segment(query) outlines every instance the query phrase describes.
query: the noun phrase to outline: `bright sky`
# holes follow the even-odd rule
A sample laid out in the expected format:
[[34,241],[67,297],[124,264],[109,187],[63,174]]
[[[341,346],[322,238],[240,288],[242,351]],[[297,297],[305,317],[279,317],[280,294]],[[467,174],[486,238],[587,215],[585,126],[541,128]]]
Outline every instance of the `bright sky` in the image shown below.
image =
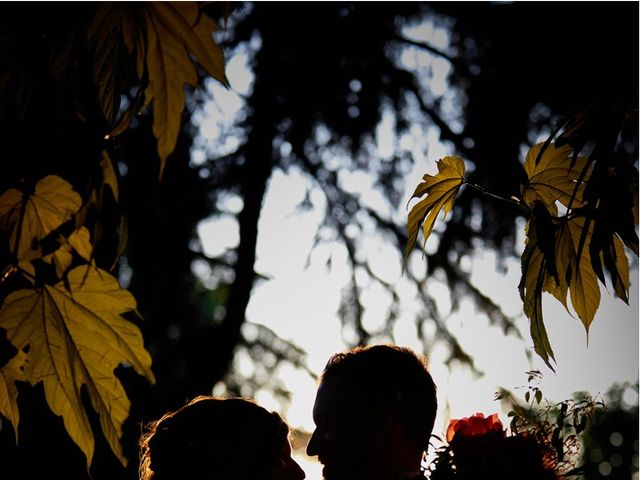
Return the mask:
[[[531,351],[526,318],[518,322],[525,340],[505,336],[499,328],[490,326],[486,317],[477,313],[471,302],[463,301],[460,310],[449,317],[448,325],[484,374],[478,378],[467,366],[448,369],[444,363],[446,352],[441,345],[429,353],[430,369],[439,390],[439,414],[434,433],[442,434],[450,418],[459,418],[480,411],[487,414],[498,412],[506,426],[509,421],[493,396],[500,387],[512,389],[526,384],[526,370],[539,369],[544,375],[540,386],[547,399],[557,401],[569,399],[576,390],[603,394],[615,382],[635,382],[638,377],[638,272],[634,269],[632,273],[631,305],[627,306],[603,291],[602,303],[590,330],[588,346],[583,324],[568,314],[560,304],[547,295],[544,300],[544,313],[549,336],[558,362],[555,374],[534,354],[530,361],[525,352]],[[246,314],[251,322],[265,324],[283,338],[293,341],[308,353],[308,365],[319,374],[330,355],[343,349],[338,314],[341,287],[347,280],[345,252],[339,246],[314,253],[309,269],[304,270],[304,264],[312,241],[313,227],[319,218],[319,212],[295,214],[292,207],[302,198],[304,181],[298,175],[277,173],[271,181],[265,203],[259,233],[257,272],[273,278],[256,287]],[[486,252],[477,256],[471,267],[473,282],[494,299],[510,314],[517,314],[522,308],[517,289],[520,274],[518,260],[509,261],[507,275],[496,273],[494,254]],[[311,414],[316,388],[314,381],[305,373],[286,366],[278,374],[294,395],[286,411],[268,391],[259,392],[256,400],[267,408],[283,412],[292,426],[313,431]],[[401,311],[396,331],[396,343],[421,350],[412,316]],[[384,313],[384,307],[375,292],[362,302],[374,312]],[[319,465],[300,457],[309,479],[320,479]],[[225,223],[209,226],[216,235],[203,234],[205,244],[220,241]],[[387,268],[395,273],[397,284],[402,285],[397,255],[383,255],[390,263]],[[333,268],[328,273],[324,266],[327,255],[334,255]],[[626,398],[629,404],[637,404],[637,394],[630,389]],[[448,292],[441,286],[441,303],[448,304]],[[410,301],[402,307],[411,312]]]
[[[447,323],[463,346],[472,355],[483,375],[478,377],[466,367],[448,369],[444,363],[446,349],[438,345],[429,353],[430,369],[439,390],[439,414],[434,433],[442,434],[450,418],[459,418],[480,411],[488,414],[499,412],[504,424],[509,423],[493,396],[500,387],[512,389],[526,384],[526,370],[539,369],[544,375],[540,387],[548,399],[558,401],[570,398],[576,390],[602,394],[615,382],[635,382],[638,377],[638,272],[633,269],[630,307],[603,291],[602,304],[590,329],[589,346],[582,323],[570,316],[558,302],[548,296],[544,299],[545,321],[558,364],[554,373],[534,354],[530,362],[525,353],[531,350],[526,318],[518,323],[525,340],[505,336],[499,328],[490,326],[485,316],[478,314],[471,302],[463,301],[459,311],[451,315]],[[304,194],[304,181],[299,175],[276,173],[270,183],[264,206],[259,232],[257,272],[272,278],[256,287],[247,311],[249,321],[266,325],[283,338],[293,341],[308,353],[308,365],[319,374],[330,355],[344,349],[338,312],[340,289],[347,281],[346,254],[341,247],[327,248],[314,254],[309,269],[304,268],[314,229],[321,212],[293,213],[294,207]],[[508,314],[518,314],[522,308],[517,289],[520,274],[518,260],[509,261],[507,275],[497,273],[493,253],[487,252],[478,255],[471,266],[473,282],[502,306]],[[278,374],[293,394],[291,403],[284,413],[292,426],[313,431],[311,414],[316,388],[314,381],[305,373],[286,366]],[[395,332],[397,343],[421,350],[413,321],[411,303],[406,301]],[[220,242],[231,224],[220,222],[203,228],[201,232],[205,246]],[[399,266],[400,256],[380,253],[397,284],[402,285]],[[282,411],[283,407],[268,391],[257,394],[257,401],[268,408]],[[385,313],[375,292],[362,302],[374,312]],[[319,478],[319,466],[302,459],[309,478]],[[442,284],[440,299],[445,309],[449,300],[446,288]],[[328,273],[324,266],[327,255],[333,255],[333,267]],[[638,402],[630,389],[626,400],[631,404]],[[369,321],[376,323],[375,313]],[[229,233],[231,240],[238,234]]]
[[[445,366],[446,346],[436,344],[428,354],[431,372],[439,389],[439,413],[434,433],[442,434],[450,418],[459,418],[480,411],[486,414],[499,412],[505,426],[508,422],[493,396],[499,387],[513,389],[526,384],[526,370],[539,369],[543,374],[541,388],[547,398],[556,401],[567,399],[576,391],[603,393],[615,382],[635,382],[638,378],[638,270],[633,268],[630,307],[603,291],[601,306],[591,327],[588,342],[583,325],[550,296],[544,299],[544,319],[557,361],[556,373],[552,372],[535,354],[528,358],[527,351],[532,354],[527,319],[521,318],[518,324],[524,338],[505,337],[500,328],[489,325],[486,317],[478,313],[470,302],[462,301],[461,308],[449,317],[447,324],[484,374],[478,377],[466,367],[455,366],[450,370]],[[314,208],[302,213],[294,208],[304,197],[309,181],[293,168],[286,174],[276,171],[270,181],[260,219],[256,271],[271,279],[256,286],[247,311],[248,321],[266,325],[283,338],[290,340],[306,351],[310,369],[319,374],[331,354],[344,349],[338,312],[341,288],[348,282],[345,248],[335,245],[320,246],[311,254],[309,267],[305,266],[317,224],[321,219],[324,200],[320,192],[312,190],[311,198]],[[252,78],[246,67],[247,55],[241,54],[229,59],[227,71],[233,90],[228,93],[213,83],[209,85],[214,99],[194,119],[202,134],[193,157],[197,163],[207,143],[219,137],[226,123],[238,113],[242,103],[233,91],[245,94],[250,90]],[[398,286],[402,307],[395,331],[396,343],[422,350],[415,328],[416,306],[410,286],[401,275],[401,257],[390,246],[372,236],[367,246],[368,254],[376,260],[376,268],[393,284]],[[473,283],[511,315],[522,314],[522,305],[517,289],[520,273],[519,260],[507,261],[507,274],[498,273],[492,252],[480,252],[468,265]],[[284,365],[277,374],[294,395],[286,409],[267,391],[259,391],[256,400],[267,408],[281,411],[292,426],[313,431],[311,412],[317,386],[310,375]],[[435,160],[451,152],[437,141],[437,130],[416,128],[411,137],[401,140],[414,152],[415,169],[407,179],[407,192],[415,188],[423,173],[435,171]],[[230,216],[203,221],[198,229],[206,252],[213,256],[238,243],[236,221]],[[411,50],[404,55],[403,61],[417,68],[431,69],[431,87],[444,93],[448,65]],[[374,327],[384,320],[388,303],[384,293],[371,289],[363,300],[366,326]],[[441,48],[447,45],[446,33],[428,24],[405,33],[417,39],[427,40]],[[366,176],[345,177],[346,183],[374,204],[379,201]],[[434,281],[430,287],[445,311],[450,307],[447,287]],[[383,156],[389,149],[384,123],[378,130],[378,149]],[[309,479],[320,479],[320,467],[302,458]],[[222,206],[233,212],[242,207],[238,199],[228,197]],[[630,403],[637,403],[637,393],[629,388],[625,398]],[[241,369],[248,359],[240,358],[236,364]],[[330,256],[333,262],[330,271],[324,266]],[[234,149],[232,137],[223,148]],[[419,260],[413,267],[427,268]]]
[[[459,311],[451,315],[447,323],[485,374],[478,378],[465,366],[450,370],[444,364],[446,352],[444,346],[438,346],[429,354],[430,368],[440,389],[441,419],[447,421],[449,407],[452,417],[466,416],[477,411],[492,412],[499,408],[492,398],[498,386],[512,388],[526,384],[525,370],[538,369],[545,375],[541,387],[546,395],[557,400],[568,398],[574,391],[604,392],[613,382],[635,381],[638,375],[638,272],[634,269],[630,307],[603,291],[602,305],[591,327],[588,346],[584,328],[577,318],[572,317],[550,295],[544,298],[544,312],[549,335],[558,363],[555,374],[534,354],[530,363],[526,354],[530,347],[527,321],[523,318],[519,325],[525,340],[504,336],[501,329],[489,325],[487,318],[477,312],[471,302],[463,301]],[[302,195],[300,177],[278,173],[271,182],[261,222],[256,270],[273,278],[257,287],[248,308],[248,320],[267,325],[283,338],[291,340],[308,352],[309,368],[319,373],[331,354],[343,349],[337,312],[340,299],[340,289],[347,281],[345,254],[341,247],[333,247],[334,266],[329,273],[324,267],[325,259],[330,252],[317,252],[309,268],[304,271],[304,264],[312,240],[314,213],[299,215],[291,213],[297,193]],[[519,260],[509,260],[507,275],[497,273],[493,253],[486,252],[477,256],[471,267],[473,282],[502,306],[508,314],[518,314],[522,308],[517,289],[520,273]],[[291,380],[296,397],[287,413],[291,424],[312,428],[311,414],[315,385],[302,376]],[[421,349],[415,330],[410,302],[405,302],[395,331],[397,343]],[[362,302],[374,312],[385,311],[375,292]],[[388,255],[390,271],[396,271],[396,284],[403,285],[398,266],[399,256]],[[447,289],[441,284],[440,297],[443,306],[449,302]]]

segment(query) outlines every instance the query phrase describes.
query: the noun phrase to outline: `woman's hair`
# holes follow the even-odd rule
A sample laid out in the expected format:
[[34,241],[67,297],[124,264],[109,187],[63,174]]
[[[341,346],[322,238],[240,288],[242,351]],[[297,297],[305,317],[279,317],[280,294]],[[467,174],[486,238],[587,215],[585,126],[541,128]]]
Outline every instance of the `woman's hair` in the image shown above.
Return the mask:
[[181,480],[189,478],[231,480],[253,477],[272,465],[287,439],[288,427],[277,413],[271,413],[248,399],[236,398],[225,399],[206,396],[199,396],[177,410],[167,413],[157,420],[149,423],[140,440],[140,480]]

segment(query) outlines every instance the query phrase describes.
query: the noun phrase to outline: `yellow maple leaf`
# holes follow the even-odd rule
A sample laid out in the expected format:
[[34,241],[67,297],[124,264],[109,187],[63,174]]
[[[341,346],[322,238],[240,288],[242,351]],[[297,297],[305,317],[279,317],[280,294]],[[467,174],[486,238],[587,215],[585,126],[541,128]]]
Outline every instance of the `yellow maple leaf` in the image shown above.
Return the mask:
[[68,291],[63,283],[16,291],[7,296],[0,312],[0,326],[6,329],[8,339],[19,351],[29,346],[27,363],[24,370],[25,379],[32,384],[43,382],[46,399],[52,411],[63,418],[64,425],[71,437],[87,457],[87,466],[91,463],[94,447],[93,435],[81,398],[81,389],[85,385],[93,408],[99,413],[102,430],[111,447],[122,463],[127,464],[120,443],[123,422],[128,416],[130,404],[123,387],[113,371],[120,364],[126,362],[140,374],[154,382],[149,353],[144,349],[142,337],[138,327],[120,315],[136,308],[135,300],[129,292],[120,288],[117,280],[107,272],[88,266],[81,266],[70,271],[67,278]]
[[571,156],[573,151],[570,146],[557,147],[553,144],[548,145],[536,163],[544,144],[538,143],[530,148],[525,161],[524,168],[529,180],[527,184],[522,187],[522,198],[524,203],[530,207],[537,201],[541,201],[552,215],[557,215],[556,200],[568,208],[573,197],[572,207],[580,206],[585,185],[588,178],[588,172],[581,180],[580,177],[586,165],[587,159],[580,156],[574,159]]
[[615,271],[610,271],[611,274],[614,291],[617,297],[628,303],[629,299],[629,294],[628,294],[630,286],[629,267],[628,259],[625,252],[623,243],[617,235],[615,235],[613,245],[614,245],[615,261]]
[[[140,5],[130,2],[100,2],[86,30],[86,40],[91,56],[91,64],[93,79],[97,88],[98,97],[104,116],[111,128],[108,136],[117,136],[128,128],[137,111],[138,103],[135,99],[126,111],[121,111],[121,96],[127,88],[126,82],[131,54],[135,53],[135,70],[139,79],[143,79],[144,71],[145,45],[144,30]],[[123,44],[126,49],[126,54],[122,48]]]
[[19,268],[32,276],[36,273],[30,261],[40,258],[45,262],[54,264],[58,277],[72,264],[72,249],[87,260],[91,257],[92,249],[89,232],[85,227],[76,228],[66,239],[61,233],[57,237],[58,248],[48,254],[42,251],[41,241],[76,215],[82,205],[81,197],[66,180],[54,175],[49,175],[38,181],[33,194],[26,194],[16,189],[10,189],[0,197],[0,228],[10,232],[9,239],[11,248],[14,249]]
[[13,426],[17,441],[19,417],[19,413],[17,401],[18,391],[15,382],[24,380],[24,375],[23,370],[26,356],[24,352],[19,350],[16,355],[7,362],[0,370],[0,412]]
[[23,194],[22,192],[14,188],[10,188],[0,196],[0,229],[10,234],[11,248],[15,246],[16,241],[15,232],[15,227],[17,224],[21,214]]
[[80,256],[86,260],[90,260],[93,248],[90,239],[90,231],[84,226],[73,231],[69,237],[65,239],[61,234],[58,239],[61,246],[52,253],[42,257],[42,260],[47,263],[53,263],[55,267],[58,278],[62,278],[63,274],[71,264],[73,260],[72,251],[76,251]]
[[26,194],[16,189],[9,189],[0,198],[0,228],[11,232],[9,236],[10,245],[14,252],[18,262],[29,261],[43,257],[43,252],[40,243],[45,237],[73,217],[81,207],[82,201],[80,196],[66,180],[54,175],[49,175],[38,181],[33,194]]
[[[549,287],[555,284],[553,277],[549,275],[543,253],[539,247],[534,223],[530,220],[526,227],[526,244],[521,259],[522,276],[519,287],[520,295],[523,302],[524,312],[530,322],[530,332],[534,345],[534,350],[553,371],[550,359],[556,361],[548,337],[543,319],[542,304],[542,291],[549,291]],[[557,290],[551,293],[557,294]]]
[[88,25],[86,30],[87,44],[91,54],[93,78],[97,88],[98,98],[105,117],[109,124],[113,124],[118,114],[120,103],[120,92],[118,87],[117,68],[122,68],[122,64],[119,60],[121,42],[127,37],[128,33],[125,29],[124,19],[132,16],[129,4],[125,2],[100,2],[91,21]]
[[146,67],[149,83],[145,91],[145,105],[150,104],[153,100],[153,132],[158,142],[157,148],[161,163],[160,174],[161,176],[166,159],[175,147],[181,123],[181,115],[184,105],[184,84],[195,86],[198,80],[190,54],[194,56],[199,64],[212,76],[226,85],[227,81],[224,71],[224,59],[221,51],[214,41],[212,34],[216,27],[215,22],[207,15],[200,11],[196,2],[150,2],[145,5],[144,15],[146,26]]
[[[569,298],[575,313],[583,324],[587,333],[600,303],[601,295],[597,277],[592,267],[588,247],[583,247],[579,258],[578,254],[584,223],[584,217],[568,218],[558,224],[555,232],[553,258],[558,276],[552,276],[547,267],[547,260],[539,246],[534,222],[529,221],[526,228],[526,245],[522,257],[522,277],[520,285],[520,291],[525,313],[530,321],[532,337],[535,349],[547,365],[551,367],[549,360],[554,358],[544,325],[542,313],[542,292],[548,292],[564,305],[568,312],[572,314],[567,303]],[[628,285],[624,279],[628,279],[628,266],[623,252],[616,260],[620,273],[620,281],[623,286]],[[621,242],[616,237],[618,249],[622,247]],[[590,232],[587,233],[586,244],[590,241]]]
[[[556,235],[556,266],[560,283],[558,287],[561,295],[565,296],[568,289],[573,308],[588,332],[589,327],[592,322],[600,302],[601,295],[597,277],[592,267],[590,253],[587,247],[582,248],[580,257],[577,256],[585,218],[578,217],[566,221],[559,225]],[[589,230],[585,243],[587,246],[590,240],[591,233]],[[562,303],[567,307],[567,302],[563,299]]]
[[426,195],[424,199],[420,200],[411,210],[408,215],[408,240],[405,248],[404,259],[405,265],[416,241],[420,225],[423,223],[423,245],[427,241],[437,217],[443,208],[446,215],[452,209],[456,195],[460,187],[464,182],[465,165],[461,158],[454,156],[447,156],[437,162],[438,171],[437,175],[423,175],[423,181],[417,187],[411,198],[419,198]]

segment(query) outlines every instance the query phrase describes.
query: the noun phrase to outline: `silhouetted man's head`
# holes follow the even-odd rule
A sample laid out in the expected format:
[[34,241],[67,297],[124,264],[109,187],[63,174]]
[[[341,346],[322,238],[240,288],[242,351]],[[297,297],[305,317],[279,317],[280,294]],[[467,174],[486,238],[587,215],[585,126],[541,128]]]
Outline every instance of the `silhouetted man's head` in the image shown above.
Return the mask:
[[426,449],[435,419],[437,403],[435,386],[424,360],[409,349],[388,345],[379,345],[370,347],[358,348],[332,356],[324,369],[316,398],[313,414],[316,427],[307,447],[308,455],[317,455],[324,466],[323,475],[326,480],[353,480],[359,478],[370,480],[392,480],[417,474],[423,453]]

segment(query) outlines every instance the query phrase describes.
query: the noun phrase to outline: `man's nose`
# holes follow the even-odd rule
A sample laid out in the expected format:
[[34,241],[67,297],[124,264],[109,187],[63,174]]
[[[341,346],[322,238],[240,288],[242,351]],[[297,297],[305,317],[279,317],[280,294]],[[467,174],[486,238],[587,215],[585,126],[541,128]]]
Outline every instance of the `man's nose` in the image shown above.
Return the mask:
[[317,456],[319,453],[318,449],[318,445],[320,441],[320,436],[316,428],[309,439],[306,449],[307,456]]

